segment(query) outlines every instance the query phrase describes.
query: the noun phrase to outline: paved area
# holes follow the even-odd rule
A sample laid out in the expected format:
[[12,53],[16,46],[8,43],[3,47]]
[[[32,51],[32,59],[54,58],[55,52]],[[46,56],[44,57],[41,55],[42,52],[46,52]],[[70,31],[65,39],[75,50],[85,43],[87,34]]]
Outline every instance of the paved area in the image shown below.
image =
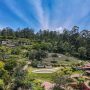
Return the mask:
[[55,72],[61,68],[53,68],[51,69],[39,69],[31,71],[34,73],[51,73]]

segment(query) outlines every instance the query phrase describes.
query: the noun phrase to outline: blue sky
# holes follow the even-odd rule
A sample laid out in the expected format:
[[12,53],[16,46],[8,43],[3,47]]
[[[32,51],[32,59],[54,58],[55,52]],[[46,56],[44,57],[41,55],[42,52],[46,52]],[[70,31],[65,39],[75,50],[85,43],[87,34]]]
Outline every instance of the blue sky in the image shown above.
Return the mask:
[[75,25],[79,26],[81,30],[82,29],[89,29],[90,31],[90,0],[0,0],[0,28],[6,27],[8,26],[12,28],[16,28],[21,27],[21,28],[26,27],[30,27],[35,29],[38,30],[41,28],[44,29],[50,29],[60,30],[65,27],[66,28],[70,29],[71,28]]

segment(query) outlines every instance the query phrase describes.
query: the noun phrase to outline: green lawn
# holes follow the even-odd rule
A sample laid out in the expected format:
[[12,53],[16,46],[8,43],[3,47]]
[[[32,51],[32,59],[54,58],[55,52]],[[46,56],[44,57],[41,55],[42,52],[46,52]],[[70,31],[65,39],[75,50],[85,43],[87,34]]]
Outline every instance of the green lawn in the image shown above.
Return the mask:
[[29,67],[28,70],[30,74],[33,78],[38,79],[45,81],[51,81],[52,79],[52,75],[53,77],[54,73],[34,73],[31,71],[38,69],[36,68]]
[[[56,72],[52,73],[35,73],[31,72],[34,70],[38,70],[38,68],[29,67],[28,70],[31,75],[32,77],[33,75],[33,78],[42,80],[43,81],[52,81],[52,78],[55,73]],[[77,64],[81,62],[82,62],[82,61],[78,59],[73,57],[70,57],[63,55],[60,57],[55,58],[57,59],[59,64],[62,65],[66,64],[70,66],[65,66],[66,68],[67,69],[72,67],[69,67],[73,65],[73,64]],[[77,71],[72,72],[72,74],[83,74],[83,71],[79,70]],[[44,60],[48,63],[53,59],[50,57],[49,57],[45,59],[47,59],[48,60]],[[84,60],[83,63],[86,63]],[[59,71],[61,70],[57,70],[57,72]],[[62,66],[62,68],[63,68],[63,67]]]
[[45,81],[51,81],[52,79],[52,77],[54,73],[40,73],[36,74],[36,80],[37,78]]

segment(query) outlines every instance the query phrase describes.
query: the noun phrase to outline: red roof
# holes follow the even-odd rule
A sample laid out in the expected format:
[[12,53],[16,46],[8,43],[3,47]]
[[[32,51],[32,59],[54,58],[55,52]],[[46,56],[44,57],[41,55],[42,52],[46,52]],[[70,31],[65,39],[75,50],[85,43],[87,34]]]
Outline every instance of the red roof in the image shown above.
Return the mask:
[[43,82],[41,86],[44,87],[45,90],[49,90],[54,87],[54,84],[53,84],[49,82],[44,82],[44,84]]
[[89,63],[84,66],[90,67],[90,63]]

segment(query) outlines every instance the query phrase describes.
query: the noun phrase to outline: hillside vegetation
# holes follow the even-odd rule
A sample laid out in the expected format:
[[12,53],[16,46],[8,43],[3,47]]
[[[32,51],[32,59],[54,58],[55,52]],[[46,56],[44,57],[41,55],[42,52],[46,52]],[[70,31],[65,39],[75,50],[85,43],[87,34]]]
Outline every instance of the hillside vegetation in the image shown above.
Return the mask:
[[[22,90],[44,90],[44,89],[41,85],[44,81],[48,81],[52,83],[60,84],[61,85],[58,80],[63,82],[61,83],[66,85],[66,83],[64,82],[68,81],[64,78],[65,75],[71,76],[69,75],[76,73],[82,74],[85,73],[81,70],[75,70],[76,67],[84,65],[84,64],[89,62],[90,58],[90,32],[89,30],[85,30],[79,31],[79,27],[75,26],[70,30],[64,29],[62,33],[55,31],[45,30],[41,30],[37,32],[34,32],[34,30],[30,28],[26,28],[14,30],[11,28],[10,27],[4,28],[1,30],[0,31],[0,90],[19,90],[20,87],[21,89]],[[41,70],[44,73],[37,73],[33,72],[36,70],[40,70],[38,72]],[[48,73],[44,72],[44,69],[48,71],[52,70],[52,73]],[[63,80],[66,80],[67,81],[62,81],[60,77],[62,77]],[[58,89],[52,89],[55,90],[61,90],[60,88]]]

